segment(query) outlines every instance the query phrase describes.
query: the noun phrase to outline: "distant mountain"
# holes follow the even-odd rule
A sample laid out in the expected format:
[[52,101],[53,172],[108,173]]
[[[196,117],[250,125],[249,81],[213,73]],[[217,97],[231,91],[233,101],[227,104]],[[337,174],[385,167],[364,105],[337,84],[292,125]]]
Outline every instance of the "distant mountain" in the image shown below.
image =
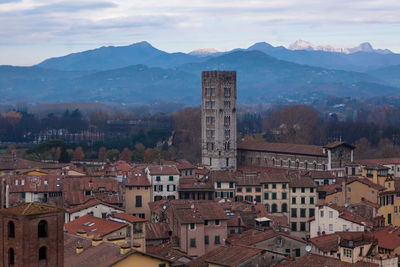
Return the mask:
[[[246,49],[251,51],[258,50],[279,59],[306,65],[315,66],[332,69],[354,71],[358,71],[362,72],[390,65],[400,65],[400,54],[390,53],[386,54],[376,53],[376,50],[368,52],[361,51],[348,54],[339,52],[328,52],[320,50],[309,50],[312,49],[293,50],[287,49],[281,46],[276,47],[264,42],[259,42]],[[369,50],[367,45],[362,45],[360,49]],[[303,43],[301,47],[306,48],[307,44]]]
[[381,68],[374,70],[369,71],[368,74],[371,76],[384,81],[391,86],[400,87],[400,65],[395,65],[397,66],[390,66]]
[[217,50],[212,48],[203,48],[195,50],[194,50],[188,53],[190,55],[202,57],[207,56],[212,56],[221,53]]
[[[13,103],[18,101],[39,102],[83,102],[144,103],[152,103],[160,101],[183,103],[187,105],[199,105],[201,97],[201,70],[236,70],[238,74],[238,90],[239,102],[250,103],[270,102],[274,100],[289,99],[305,102],[331,95],[358,97],[366,97],[398,94],[399,89],[384,84],[381,78],[370,74],[321,68],[298,64],[278,59],[259,51],[244,51],[241,50],[205,59],[201,62],[186,63],[177,67],[169,68],[149,67],[142,64],[102,71],[64,71],[35,67],[22,67],[0,66],[0,92],[3,102]],[[154,58],[159,58],[169,55],[161,54]]]
[[314,45],[309,42],[302,40],[298,40],[293,43],[294,44],[289,45],[288,49],[291,50],[301,50],[316,51],[335,52],[349,54],[359,52],[366,52],[382,54],[389,54],[393,53],[389,50],[387,49],[381,50],[383,49],[374,49],[371,44],[367,42],[363,43],[362,42],[359,46],[352,48],[336,48],[330,45],[317,45],[319,46]]
[[205,59],[200,58],[182,53],[168,53],[157,49],[147,42],[141,42],[126,46],[120,46],[116,47],[112,46],[99,48],[82,52],[70,54],[65,56],[47,59],[36,66],[43,68],[72,71],[95,71],[108,70],[125,67],[133,65],[142,64],[149,66],[169,68],[190,62],[197,62]]

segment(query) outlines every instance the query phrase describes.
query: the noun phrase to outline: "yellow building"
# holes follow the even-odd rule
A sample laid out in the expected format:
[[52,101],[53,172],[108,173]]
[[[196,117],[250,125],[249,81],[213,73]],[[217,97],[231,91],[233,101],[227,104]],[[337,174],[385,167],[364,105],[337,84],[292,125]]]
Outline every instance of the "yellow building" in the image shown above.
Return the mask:
[[109,266],[122,267],[169,267],[171,266],[171,262],[158,256],[146,254],[138,251],[129,251],[123,258],[112,264]]
[[385,184],[386,179],[389,177],[388,172],[389,168],[379,164],[368,164],[364,166],[363,167],[362,172],[362,176],[367,178],[374,183],[377,184],[384,186]]

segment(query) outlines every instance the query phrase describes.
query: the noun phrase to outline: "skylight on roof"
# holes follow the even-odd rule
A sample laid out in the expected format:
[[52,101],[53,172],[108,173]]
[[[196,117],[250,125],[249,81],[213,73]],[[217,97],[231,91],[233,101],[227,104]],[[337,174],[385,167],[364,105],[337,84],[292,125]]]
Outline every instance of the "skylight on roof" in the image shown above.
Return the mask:
[[85,226],[91,223],[90,221],[87,222],[82,225],[86,225]]
[[99,229],[97,228],[93,229],[92,228],[91,232],[97,231]]
[[90,223],[88,226],[90,227],[96,224],[94,223]]

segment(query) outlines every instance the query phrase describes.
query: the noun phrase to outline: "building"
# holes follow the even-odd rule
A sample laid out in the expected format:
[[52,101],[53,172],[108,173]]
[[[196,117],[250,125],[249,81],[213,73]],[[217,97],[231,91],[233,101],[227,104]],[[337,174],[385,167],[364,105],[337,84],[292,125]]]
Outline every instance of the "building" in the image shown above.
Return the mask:
[[155,201],[163,199],[178,199],[178,189],[180,174],[178,170],[175,165],[152,165],[144,169],[148,179],[153,187],[152,191],[152,195],[151,200]]
[[130,174],[129,173],[125,182],[125,204],[126,212],[140,218],[150,219],[150,209],[148,203],[152,201],[152,187],[150,182],[144,170],[137,168]]
[[297,176],[290,179],[289,185],[290,189],[289,193],[290,205],[290,215],[289,220],[292,232],[299,236],[306,237],[310,230],[308,220],[315,216],[315,206],[317,198],[316,186],[314,182],[311,178],[302,176]]
[[317,207],[316,206],[315,216],[312,218],[310,218],[310,236],[311,238],[323,235],[333,234],[333,233],[342,231],[355,232],[367,230],[372,228],[372,223],[365,218],[359,216],[350,212],[344,208],[338,206],[334,204],[329,204]]
[[289,180],[284,173],[277,172],[275,173],[264,173],[261,179],[263,198],[262,202],[265,206],[267,210],[270,214],[277,215],[283,215],[289,218]]
[[64,211],[56,207],[38,203],[26,203],[21,205],[15,206],[0,210],[0,266],[12,266],[19,267],[30,266],[34,267],[45,266],[64,266],[64,252],[63,241],[64,235],[63,231],[64,217]]
[[[390,187],[384,191],[379,194],[379,201],[380,207],[377,214],[384,216],[385,220],[385,225],[400,226],[400,197],[399,199],[400,193],[400,181],[397,177],[394,182],[390,182]],[[385,183],[386,187],[389,187],[389,183]]]
[[185,177],[187,178],[180,178],[178,190],[179,192],[179,199],[205,200],[214,200],[214,187],[210,179],[206,178]]
[[345,170],[345,163],[353,161],[353,152],[355,147],[343,142],[336,142],[321,146],[296,144],[278,143],[259,142],[253,141],[243,141],[238,144],[237,154],[238,156],[238,164],[245,165],[261,166],[277,168],[283,168],[305,170],[326,170],[334,172],[336,176],[343,177]]
[[236,175],[234,172],[227,170],[223,171],[214,171],[210,172],[210,177],[211,181],[214,187],[215,195],[215,199],[222,199],[220,198],[234,200],[235,198],[236,184]]
[[254,201],[258,203],[262,203],[262,187],[260,177],[258,174],[243,174],[242,176],[238,176],[236,179],[236,198],[235,196],[236,201],[242,201],[244,200],[252,202]]
[[221,170],[225,169],[236,170],[236,147],[237,133],[236,110],[237,89],[236,88],[236,71],[204,71],[202,74],[202,91],[201,122],[202,127],[201,138],[202,163],[208,166],[212,170]]
[[395,177],[400,177],[400,158],[379,158],[377,159],[373,159],[357,160],[357,164],[358,162],[361,166],[372,165],[370,164],[380,165],[384,166],[388,168],[388,172],[389,174],[394,176]]
[[65,223],[69,222],[85,215],[89,214],[96,217],[106,219],[108,215],[115,213],[121,213],[125,211],[122,208],[109,204],[98,199],[93,198],[80,205],[75,206],[66,210],[65,213]]

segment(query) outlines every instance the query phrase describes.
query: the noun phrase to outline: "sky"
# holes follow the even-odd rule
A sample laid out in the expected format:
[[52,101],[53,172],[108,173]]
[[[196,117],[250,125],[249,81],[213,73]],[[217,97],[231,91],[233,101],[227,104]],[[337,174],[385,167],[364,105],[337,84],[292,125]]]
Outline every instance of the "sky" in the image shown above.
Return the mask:
[[127,45],[142,41],[147,41],[157,48],[169,52],[188,52],[200,48],[214,48],[220,51],[226,51],[235,48],[245,48],[257,42],[267,42],[273,45],[287,46],[299,39],[308,41],[316,45],[329,44],[338,47],[354,47],[363,42],[369,42],[376,48],[387,48],[400,54],[400,0],[286,0],[231,0],[227,1],[213,0],[57,0],[0,0],[0,65],[22,65],[26,66],[36,64],[47,58],[59,56],[104,46],[113,46]]

